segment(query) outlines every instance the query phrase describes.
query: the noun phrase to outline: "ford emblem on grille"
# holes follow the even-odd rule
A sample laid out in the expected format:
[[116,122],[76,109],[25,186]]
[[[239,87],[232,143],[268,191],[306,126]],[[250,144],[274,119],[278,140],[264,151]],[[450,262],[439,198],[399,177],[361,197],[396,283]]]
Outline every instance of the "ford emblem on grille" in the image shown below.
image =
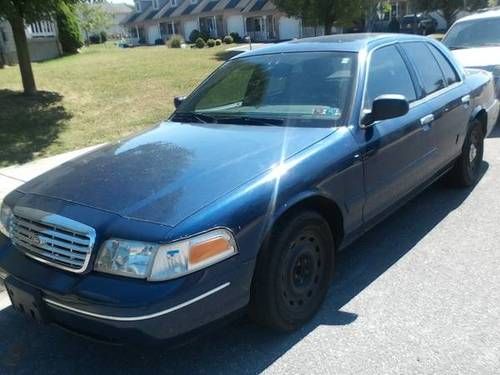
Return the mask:
[[33,233],[30,233],[29,238],[30,241],[34,244],[38,246],[44,244],[44,242],[40,237]]

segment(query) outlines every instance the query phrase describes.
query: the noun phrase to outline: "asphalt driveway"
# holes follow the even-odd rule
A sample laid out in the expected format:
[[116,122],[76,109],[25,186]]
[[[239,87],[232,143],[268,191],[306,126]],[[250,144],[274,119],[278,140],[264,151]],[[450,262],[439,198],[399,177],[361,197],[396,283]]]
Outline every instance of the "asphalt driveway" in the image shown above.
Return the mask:
[[0,373],[70,373],[256,373],[264,371],[271,373],[296,373],[341,374],[356,373],[385,374],[433,373],[446,374],[500,374],[500,158],[500,129],[487,140],[482,180],[471,190],[452,190],[438,182],[390,218],[376,227],[339,256],[336,277],[323,308],[311,323],[291,336],[271,333],[245,321],[239,321],[190,345],[173,351],[166,347],[146,348],[122,348],[93,343],[67,334],[52,327],[40,327],[14,312],[8,304],[5,294],[0,292]]

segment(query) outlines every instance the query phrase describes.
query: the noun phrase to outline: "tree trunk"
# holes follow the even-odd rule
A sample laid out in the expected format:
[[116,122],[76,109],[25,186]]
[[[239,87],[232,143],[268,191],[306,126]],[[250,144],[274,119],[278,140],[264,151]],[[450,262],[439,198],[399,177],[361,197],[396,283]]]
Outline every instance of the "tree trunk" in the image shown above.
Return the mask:
[[35,94],[37,90],[32,69],[30,55],[28,47],[27,38],[25,32],[25,26],[23,18],[17,15],[15,15],[9,19],[12,29],[17,53],[18,61],[25,95],[31,95]]
[[327,17],[324,21],[325,35],[331,35],[332,33],[331,28],[332,30],[333,24],[333,20],[331,18]]

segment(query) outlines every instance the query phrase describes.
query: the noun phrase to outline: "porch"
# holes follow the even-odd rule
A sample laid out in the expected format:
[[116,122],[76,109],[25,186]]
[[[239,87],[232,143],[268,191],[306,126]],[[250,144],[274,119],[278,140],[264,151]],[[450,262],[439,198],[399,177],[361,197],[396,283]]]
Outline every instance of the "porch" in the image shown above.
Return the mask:
[[246,34],[250,37],[252,41],[266,41],[277,40],[278,38],[277,17],[273,15],[265,15],[261,16],[246,17],[245,22],[245,26]]

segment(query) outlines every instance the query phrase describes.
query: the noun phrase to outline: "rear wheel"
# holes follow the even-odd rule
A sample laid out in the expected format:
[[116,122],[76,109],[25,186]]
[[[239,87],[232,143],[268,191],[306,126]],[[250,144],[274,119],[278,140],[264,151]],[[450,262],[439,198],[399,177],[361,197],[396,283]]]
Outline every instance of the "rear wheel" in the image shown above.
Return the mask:
[[451,172],[451,177],[454,184],[461,187],[467,187],[476,183],[479,178],[481,166],[483,160],[484,144],[484,135],[482,129],[482,124],[476,119],[472,124],[468,132],[461,154],[457,160]]
[[250,312],[253,319],[260,323],[282,331],[291,331],[296,329],[306,322],[316,313],[324,299],[327,292],[333,271],[335,246],[333,238],[328,224],[323,217],[315,212],[304,212],[280,223],[259,255],[254,278],[250,307]]

